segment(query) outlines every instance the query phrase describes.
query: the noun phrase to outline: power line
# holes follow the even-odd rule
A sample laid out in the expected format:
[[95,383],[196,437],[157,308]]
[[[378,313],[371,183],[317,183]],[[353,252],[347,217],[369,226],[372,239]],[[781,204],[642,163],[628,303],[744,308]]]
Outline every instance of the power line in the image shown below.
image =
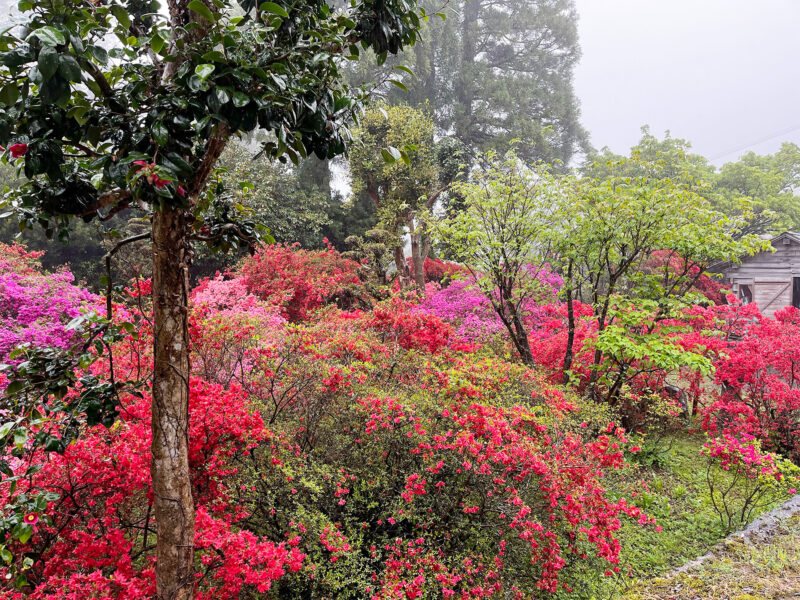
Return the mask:
[[800,129],[800,125],[796,125],[773,133],[757,140],[744,145],[721,154],[719,154],[709,159],[712,162],[729,155],[746,149],[772,139]]

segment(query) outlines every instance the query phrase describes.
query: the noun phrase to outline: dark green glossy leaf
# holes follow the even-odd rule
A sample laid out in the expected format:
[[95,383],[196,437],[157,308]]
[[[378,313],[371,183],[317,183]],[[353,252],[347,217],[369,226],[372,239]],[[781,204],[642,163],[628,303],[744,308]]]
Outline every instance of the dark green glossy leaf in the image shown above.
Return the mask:
[[76,59],[68,54],[63,54],[59,56],[58,63],[58,72],[64,79],[70,82],[81,82],[81,69]]
[[168,130],[165,125],[161,122],[157,122],[152,125],[151,131],[154,139],[159,146],[164,146],[168,143],[169,134]]
[[192,0],[187,6],[188,9],[198,14],[203,17],[206,21],[213,24],[216,20],[214,15],[207,5],[200,0]]
[[205,64],[200,64],[195,67],[195,74],[202,80],[206,79],[214,72],[215,68],[214,64],[203,63]]
[[57,50],[52,46],[43,46],[38,56],[37,63],[43,81],[47,81],[57,72],[59,65],[59,55]]
[[224,88],[216,88],[215,92],[218,100],[221,106],[229,102],[231,98],[230,92]]
[[44,44],[50,46],[62,45],[66,43],[66,39],[62,33],[59,30],[52,26],[44,26],[34,31],[33,34]]
[[108,61],[108,52],[103,48],[99,46],[94,45],[90,45],[86,48],[90,54],[96,61],[102,65],[106,65]]
[[277,4],[273,2],[263,2],[259,7],[260,10],[266,12],[276,15],[283,18],[288,18],[289,16],[288,12],[284,8]]
[[233,103],[235,107],[240,108],[245,106],[251,101],[248,95],[244,93],[236,90],[233,94]]
[[130,17],[127,11],[123,6],[119,5],[112,5],[111,10],[113,14],[124,30],[129,30],[131,22]]

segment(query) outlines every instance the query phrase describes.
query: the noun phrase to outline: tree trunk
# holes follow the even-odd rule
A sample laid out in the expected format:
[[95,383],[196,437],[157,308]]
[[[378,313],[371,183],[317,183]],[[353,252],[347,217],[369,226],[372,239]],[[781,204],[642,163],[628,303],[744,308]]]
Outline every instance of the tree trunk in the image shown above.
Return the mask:
[[156,565],[155,570],[158,600],[189,600],[193,597],[194,517],[194,508],[189,473],[188,448],[189,343],[187,315],[187,262],[185,242],[186,226],[184,210],[165,207],[153,213],[153,252],[154,369],[152,387],[152,417],[151,472],[154,494],[154,513],[157,526]]
[[473,105],[475,101],[475,89],[478,84],[474,79],[475,74],[473,68],[478,52],[478,37],[479,19],[481,11],[481,0],[472,0],[463,5],[461,29],[461,41],[462,45],[461,62],[456,88],[455,132],[456,136],[468,145],[473,145],[478,141],[474,127]]
[[395,264],[398,274],[400,285],[402,287],[407,287],[410,278],[408,266],[405,257],[402,245],[394,247],[394,256]]
[[568,336],[562,370],[563,376],[562,380],[565,384],[569,382],[569,373],[571,369],[574,357],[574,344],[576,324],[575,325],[574,304],[574,296],[572,288],[572,280],[574,264],[570,260],[568,269],[567,278],[566,297],[568,324]]
[[422,241],[422,236],[420,230],[421,226],[414,227],[413,218],[409,223],[412,259],[413,273],[414,282],[418,288],[420,294],[424,297],[425,289],[424,263],[426,256],[424,249],[424,245]]
[[509,297],[504,297],[501,305],[495,305],[495,309],[508,331],[514,345],[518,352],[523,363],[528,366],[532,366],[534,363],[528,335],[522,319],[512,301]]
[[514,335],[514,341],[523,363],[528,366],[532,366],[534,362],[530,346],[528,335],[521,318],[518,313],[515,312],[513,319]]

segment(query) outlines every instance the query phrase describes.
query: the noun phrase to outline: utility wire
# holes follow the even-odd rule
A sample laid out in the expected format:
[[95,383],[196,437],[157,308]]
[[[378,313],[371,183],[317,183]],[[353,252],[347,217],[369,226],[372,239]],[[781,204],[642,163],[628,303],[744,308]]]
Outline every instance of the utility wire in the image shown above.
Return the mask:
[[800,129],[800,125],[796,125],[773,133],[737,148],[728,151],[717,155],[708,160],[712,162],[729,155],[746,149],[772,139]]

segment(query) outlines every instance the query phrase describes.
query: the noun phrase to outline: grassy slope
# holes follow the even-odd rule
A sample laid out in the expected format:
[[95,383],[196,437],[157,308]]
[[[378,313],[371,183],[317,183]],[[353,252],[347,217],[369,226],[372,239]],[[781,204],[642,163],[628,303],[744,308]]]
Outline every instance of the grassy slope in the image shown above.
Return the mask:
[[627,600],[786,600],[800,596],[800,514],[795,514],[767,535],[748,540],[737,538],[723,542],[714,549],[712,558],[689,571],[639,584],[628,591],[623,597]]
[[[704,554],[724,537],[724,531],[708,499],[705,477],[705,461],[699,453],[705,438],[701,435],[684,435],[668,441],[669,450],[663,453],[657,466],[643,466],[627,476],[627,480],[644,481],[647,487],[631,486],[638,490],[637,505],[656,518],[663,529],[659,532],[631,523],[624,523],[619,536],[623,548],[620,572],[611,577],[584,582],[571,594],[563,594],[567,599],[583,599],[629,598],[639,600],[672,597],[660,593],[656,578],[689,561]],[[736,596],[691,595],[674,598],[733,598]],[[740,600],[760,600],[763,596],[742,596]],[[647,592],[646,582],[653,582],[655,592]],[[764,548],[764,556],[754,560],[766,560],[770,550]],[[799,530],[795,541],[800,541]]]

